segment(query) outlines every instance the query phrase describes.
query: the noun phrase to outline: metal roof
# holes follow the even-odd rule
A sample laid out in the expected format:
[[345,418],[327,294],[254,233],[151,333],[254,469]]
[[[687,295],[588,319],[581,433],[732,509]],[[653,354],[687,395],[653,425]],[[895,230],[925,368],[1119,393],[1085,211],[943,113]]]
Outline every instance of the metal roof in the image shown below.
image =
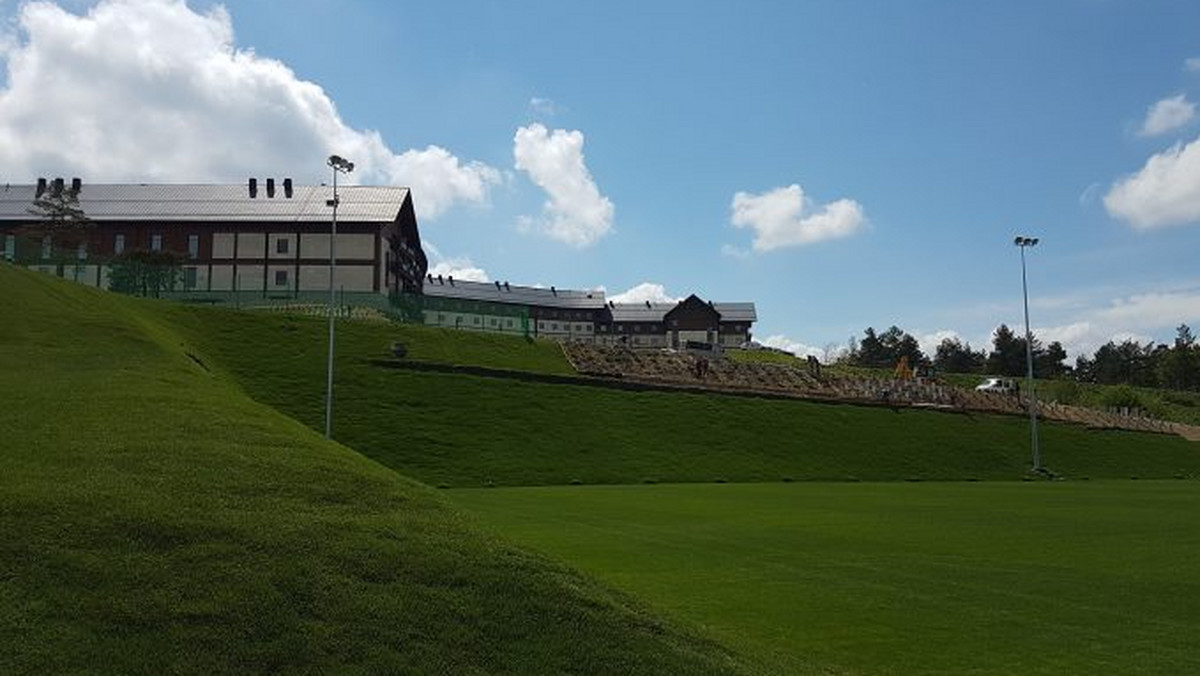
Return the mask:
[[[267,197],[265,181],[259,181],[256,198],[251,198],[246,184],[83,184],[79,194],[79,206],[88,217],[96,221],[112,221],[329,222],[333,211],[325,202],[332,198],[332,186],[294,186],[292,198],[285,197],[282,181],[276,183],[275,198]],[[339,185],[339,222],[395,222],[410,189],[402,187]],[[29,221],[37,218],[28,212],[33,206],[36,189],[35,185],[7,185],[0,188],[0,221]]]
[[[667,313],[677,307],[679,303],[613,303],[609,307],[615,322],[661,322]],[[753,302],[715,302],[711,305],[720,315],[721,321],[753,322],[757,321],[755,306]]]
[[677,307],[677,303],[614,303],[610,305],[611,313],[615,322],[661,322],[667,312]]
[[432,282],[427,278],[423,286],[423,293],[430,296],[467,300],[483,301],[506,304],[577,309],[602,309],[605,305],[604,291],[589,291],[542,288],[512,285],[454,280],[452,284],[448,278],[433,277]]
[[757,322],[756,308],[753,302],[714,302],[713,307],[720,313],[722,321]]

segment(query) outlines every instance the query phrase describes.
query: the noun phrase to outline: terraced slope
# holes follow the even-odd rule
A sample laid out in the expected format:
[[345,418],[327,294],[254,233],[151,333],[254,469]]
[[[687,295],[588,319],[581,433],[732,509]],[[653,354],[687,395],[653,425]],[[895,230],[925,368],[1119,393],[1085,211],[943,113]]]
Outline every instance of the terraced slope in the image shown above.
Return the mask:
[[[0,674],[86,673],[703,674],[746,673],[725,650],[657,618],[636,603],[560,566],[514,548],[470,523],[435,494],[246,396],[215,356],[172,326],[169,317],[195,312],[195,324],[219,339],[226,316],[133,301],[0,264],[0,614]],[[318,406],[306,387],[289,394],[303,412]],[[263,330],[254,341],[276,343],[276,335]]]
[[[672,482],[777,482],[783,480],[1018,480],[1029,465],[1027,421],[1019,417],[824,404],[693,393],[617,390],[585,386],[376,367],[370,359],[387,357],[390,343],[399,340],[409,345],[409,359],[553,373],[565,362],[545,345],[516,338],[344,321],[340,323],[334,432],[337,439],[388,466],[431,485],[468,486]],[[319,430],[324,427],[325,323],[316,318],[263,315],[161,304],[154,311],[221,364],[252,396]],[[1067,478],[1165,478],[1200,475],[1200,445],[1172,435],[1090,430],[1071,424],[1043,425],[1043,462]]]

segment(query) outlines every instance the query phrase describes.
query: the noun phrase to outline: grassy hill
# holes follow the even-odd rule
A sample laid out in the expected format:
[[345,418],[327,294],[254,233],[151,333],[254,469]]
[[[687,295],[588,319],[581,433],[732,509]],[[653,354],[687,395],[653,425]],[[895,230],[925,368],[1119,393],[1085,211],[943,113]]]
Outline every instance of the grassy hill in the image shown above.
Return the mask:
[[[0,674],[88,673],[707,674],[746,673],[724,649],[647,612],[636,602],[556,564],[508,545],[450,508],[440,496],[246,396],[209,346],[224,339],[246,338],[246,352],[276,366],[293,363],[296,333],[312,334],[320,323],[288,332],[289,320],[205,312],[111,295],[0,264],[0,393],[0,647]],[[512,352],[505,343],[487,357],[556,368],[537,344]],[[309,419],[321,400],[305,385],[285,394]],[[379,394],[346,386],[343,410],[352,411],[354,398]],[[237,333],[236,317],[264,327],[252,335]],[[188,332],[204,329],[206,341],[194,341]]]
[[[430,373],[375,367],[368,359],[387,357],[390,343],[399,340],[409,347],[410,359],[559,373],[568,368],[555,346],[510,337],[361,322],[342,322],[339,331],[334,437],[388,466],[431,485],[465,486],[728,481],[1020,479],[1029,465],[1028,423],[1020,417],[954,414],[685,393],[620,391],[577,385],[530,382],[463,374]],[[266,315],[161,304],[153,311],[224,368],[253,397],[319,430],[324,427],[325,323],[313,317]],[[1090,430],[1063,423],[1043,426],[1043,461],[1056,472],[1074,478],[1174,477],[1200,475],[1200,446],[1173,436]]]

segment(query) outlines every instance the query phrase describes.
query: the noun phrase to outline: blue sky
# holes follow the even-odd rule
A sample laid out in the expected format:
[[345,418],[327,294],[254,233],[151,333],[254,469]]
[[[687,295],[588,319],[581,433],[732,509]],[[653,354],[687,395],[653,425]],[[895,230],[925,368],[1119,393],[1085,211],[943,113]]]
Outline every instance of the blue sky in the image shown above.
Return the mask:
[[7,77],[0,95],[0,168],[13,183],[59,173],[92,180],[240,181],[250,174],[322,181],[323,156],[335,151],[359,163],[362,182],[413,184],[423,235],[444,268],[520,283],[606,288],[610,295],[633,289],[759,304],[758,339],[821,350],[871,326],[899,325],[930,345],[951,332],[979,346],[998,323],[1020,324],[1020,269],[1015,234],[1042,238],[1028,256],[1033,326],[1078,354],[1117,336],[1170,341],[1179,322],[1200,326],[1200,126],[1200,3],[1108,0],[984,3],[920,2],[314,2],[117,0],[36,5],[0,0]]

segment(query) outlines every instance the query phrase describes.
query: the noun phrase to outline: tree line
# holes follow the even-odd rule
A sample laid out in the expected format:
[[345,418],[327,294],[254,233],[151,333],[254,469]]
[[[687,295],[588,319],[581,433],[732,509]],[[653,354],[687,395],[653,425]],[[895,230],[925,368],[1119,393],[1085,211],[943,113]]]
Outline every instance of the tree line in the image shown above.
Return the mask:
[[[1035,378],[1067,378],[1082,382],[1118,384],[1186,390],[1200,390],[1200,346],[1188,324],[1180,324],[1173,344],[1148,342],[1144,344],[1132,339],[1105,343],[1090,356],[1078,356],[1073,366],[1068,364],[1066,351],[1059,341],[1044,345],[1035,335],[1031,338]],[[872,327],[867,328],[861,338],[850,338],[849,348],[837,362],[855,366],[891,369],[905,357],[910,367],[931,368],[939,372],[1019,377],[1027,374],[1026,339],[1002,323],[993,333],[991,350],[977,349],[957,338],[944,338],[931,356],[922,351],[916,338],[894,325],[880,334]]]

